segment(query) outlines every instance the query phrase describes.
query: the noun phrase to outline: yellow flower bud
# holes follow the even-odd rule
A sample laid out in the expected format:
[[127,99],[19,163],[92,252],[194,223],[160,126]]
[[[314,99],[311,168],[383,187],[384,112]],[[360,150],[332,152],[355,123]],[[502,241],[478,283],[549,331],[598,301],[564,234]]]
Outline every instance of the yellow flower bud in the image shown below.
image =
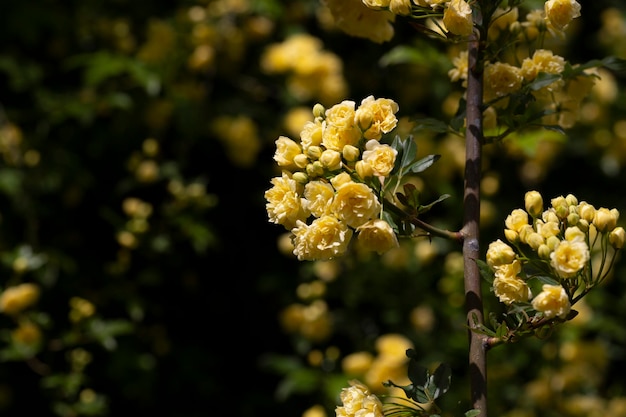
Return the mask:
[[605,232],[613,230],[615,228],[617,219],[615,215],[607,208],[601,208],[596,211],[593,221],[593,223],[600,232]]
[[576,197],[574,195],[570,194],[568,194],[565,198],[566,201],[568,205],[573,206],[574,206],[578,205],[578,201]]
[[557,223],[561,222],[553,208],[549,210],[547,210],[542,213],[542,218],[545,223],[552,222]]
[[330,181],[333,187],[334,187],[336,191],[340,186],[353,181],[351,179],[349,174],[345,172],[343,172],[330,179]]
[[350,162],[355,161],[359,158],[360,154],[360,152],[358,148],[352,145],[345,145],[342,150],[342,154],[344,159]]
[[321,147],[319,146],[309,146],[306,150],[306,156],[312,160],[318,160],[323,152]]
[[626,235],[625,231],[623,227],[616,227],[610,232],[609,237],[609,241],[612,246],[616,249],[620,249],[623,247],[626,236]]
[[309,178],[313,178],[321,176],[324,174],[324,169],[320,162],[319,161],[315,161],[315,162],[308,164],[306,168],[306,172],[309,177]]
[[533,218],[537,218],[542,213],[543,209],[543,201],[542,197],[540,193],[536,191],[530,191],[525,194],[525,209]]
[[582,219],[581,218],[576,226],[585,233],[587,233],[589,230],[589,222],[586,220]]
[[292,175],[293,180],[301,184],[305,184],[307,183],[309,179],[307,175],[303,172],[297,172]]
[[548,245],[546,244],[541,244],[537,250],[537,252],[538,254],[541,259],[550,259],[550,255],[552,251]]
[[323,151],[320,157],[319,161],[323,167],[329,169],[327,170],[334,171],[340,169],[342,165],[341,154],[337,151],[328,149]]
[[324,118],[326,109],[325,108],[322,104],[318,103],[316,104],[315,104],[312,111],[313,111],[313,116],[316,118]]
[[574,213],[570,213],[567,217],[567,222],[568,226],[576,226],[579,222],[580,218],[578,214]]
[[373,176],[373,170],[370,164],[361,160],[356,163],[355,168],[360,178],[365,179],[370,177]]
[[519,229],[519,233],[520,241],[524,243],[528,243],[528,237],[533,233],[535,233],[533,227],[527,224],[525,225]]
[[300,169],[305,169],[309,162],[309,158],[304,154],[299,154],[294,157],[293,161],[295,166]]
[[593,205],[589,204],[586,202],[581,202],[578,207],[578,213],[580,217],[589,223],[593,222],[596,210]]
[[541,245],[545,244],[545,240],[541,234],[534,232],[530,233],[529,233],[526,239],[526,243],[534,250],[537,251]]
[[558,218],[562,219],[566,218],[569,214],[569,205],[564,196],[560,196],[552,199],[551,201],[552,207],[553,207]]
[[555,249],[556,246],[560,243],[560,239],[556,236],[552,236],[546,239],[546,244],[551,251]]
[[512,243],[516,243],[520,241],[520,239],[519,235],[516,231],[509,229],[505,229],[504,232],[505,237],[508,241]]

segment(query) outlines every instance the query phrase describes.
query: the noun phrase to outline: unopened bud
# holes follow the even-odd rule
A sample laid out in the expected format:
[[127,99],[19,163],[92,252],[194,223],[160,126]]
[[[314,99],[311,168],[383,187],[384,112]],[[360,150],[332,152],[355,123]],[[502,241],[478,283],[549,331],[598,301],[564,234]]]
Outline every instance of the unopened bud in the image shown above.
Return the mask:
[[528,213],[534,218],[538,218],[543,211],[543,201],[542,197],[540,193],[536,191],[530,191],[525,194],[525,208]]
[[593,223],[600,232],[605,232],[613,230],[615,228],[617,219],[609,209],[605,208],[599,208],[596,212],[594,218]]
[[316,118],[324,118],[326,109],[325,108],[322,104],[318,103],[314,105],[313,110],[313,116]]
[[297,172],[292,175],[292,179],[301,184],[305,184],[308,182],[309,178],[304,172]]
[[595,214],[596,208],[595,210],[594,206],[586,202],[581,202],[578,207],[578,213],[581,218],[585,220],[589,223],[593,222],[593,221]]
[[546,244],[550,250],[554,250],[561,240],[556,236],[552,236],[546,239]]
[[576,226],[579,222],[580,218],[578,214],[574,213],[570,213],[567,217],[567,225],[570,226]]
[[578,205],[578,201],[576,197],[574,195],[570,194],[568,194],[565,198],[566,201],[568,205],[573,206],[574,206]]
[[527,235],[526,242],[533,250],[537,251],[540,246],[544,244],[545,244],[545,239],[539,233],[533,232]]
[[625,240],[626,236],[626,233],[623,227],[616,227],[610,232],[609,237],[609,241],[612,246],[616,249],[621,249],[624,245]]
[[346,161],[350,162],[355,161],[359,158],[360,154],[360,152],[358,148],[352,145],[345,145],[342,150],[343,157]]
[[511,229],[505,229],[504,232],[505,238],[511,243],[518,243],[520,240],[519,234],[515,231]]
[[323,151],[322,151],[321,147],[317,146],[309,146],[306,150],[306,155],[309,158],[314,161],[319,159]]
[[355,164],[355,168],[357,173],[361,179],[365,179],[370,177],[373,176],[373,170],[370,164],[364,161],[360,160]]
[[337,151],[326,149],[321,155],[319,161],[323,167],[329,169],[327,170],[334,171],[340,169],[342,165],[341,154]]
[[330,181],[332,185],[335,189],[336,190],[342,185],[346,183],[351,182],[352,180],[349,174],[345,172],[343,172],[330,179]]
[[299,154],[295,156],[293,161],[295,166],[299,168],[300,169],[305,169],[309,162],[309,158],[305,155],[303,154]]
[[542,259],[550,259],[550,254],[553,252],[547,244],[541,244],[537,250],[538,256]]
[[324,169],[318,160],[314,162],[308,164],[306,168],[306,174],[310,177],[308,178],[313,178],[321,176],[324,174]]

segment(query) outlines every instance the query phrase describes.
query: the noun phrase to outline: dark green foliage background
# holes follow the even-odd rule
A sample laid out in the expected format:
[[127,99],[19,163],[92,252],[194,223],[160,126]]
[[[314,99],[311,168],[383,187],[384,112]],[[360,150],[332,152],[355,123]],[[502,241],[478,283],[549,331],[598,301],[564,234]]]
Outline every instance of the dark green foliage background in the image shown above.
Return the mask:
[[[276,171],[272,158],[276,136],[283,133],[281,116],[297,102],[285,91],[284,78],[261,73],[258,60],[266,46],[296,31],[307,31],[324,40],[324,47],[342,57],[352,100],[359,101],[368,94],[396,99],[403,113],[441,117],[439,103],[452,89],[437,63],[381,67],[377,61],[394,45],[421,42],[409,25],[399,19],[394,40],[382,46],[320,27],[315,12],[317,1],[290,2],[251,0],[248,15],[270,17],[275,27],[265,39],[247,41],[244,54],[229,60],[227,51],[220,51],[214,71],[197,74],[185,69],[189,46],[183,24],[178,26],[177,48],[159,65],[142,62],[135,53],[122,53],[109,38],[112,21],[124,18],[139,46],[145,41],[147,26],[156,18],[175,24],[182,10],[203,2],[122,0],[37,0],[0,3],[0,128],[10,122],[22,129],[24,149],[37,149],[42,159],[34,168],[0,163],[0,288],[15,282],[11,266],[18,246],[27,245],[48,257],[46,263],[23,278],[43,284],[38,310],[48,315],[47,342],[71,330],[67,318],[69,297],[80,296],[92,301],[103,321],[129,323],[132,330],[113,335],[117,346],[112,350],[92,338],[80,344],[94,355],[85,372],[85,384],[108,398],[104,415],[146,415],[188,417],[221,414],[239,416],[297,416],[318,401],[332,410],[333,400],[316,382],[281,399],[275,393],[286,375],[274,372],[268,357],[291,357],[306,369],[298,343],[278,326],[278,311],[295,301],[296,285],[311,278],[309,268],[279,253],[276,242],[283,228],[268,223],[263,195]],[[354,267],[329,288],[328,300],[341,326],[333,342],[345,351],[371,348],[377,334],[406,331],[405,314],[412,306],[426,302],[436,308],[442,327],[429,336],[410,333],[426,363],[445,360],[452,365],[456,396],[448,403],[455,408],[465,394],[465,338],[461,311],[446,307],[436,284],[440,273],[436,265],[399,272],[387,270],[376,259]],[[593,125],[573,130],[569,141],[541,183],[532,185],[548,198],[570,192],[598,206],[616,207],[626,214],[625,173],[608,177],[600,168],[601,149],[591,148],[587,137]],[[612,348],[611,364],[600,394],[624,397],[626,388],[616,370],[624,365],[626,334],[620,324],[626,315],[623,279],[615,279],[604,292],[589,297],[599,311],[582,338],[603,338]],[[0,415],[52,415],[53,403],[76,401],[42,385],[42,377],[23,360],[0,362]],[[262,144],[255,163],[247,168],[234,164],[210,128],[210,121],[219,115],[247,115],[257,123]],[[127,270],[113,275],[109,268],[120,248],[114,236],[124,222],[120,203],[127,196],[141,197],[155,206],[150,230],[135,250]],[[493,385],[494,410],[511,409],[521,394],[521,382],[535,375],[528,362],[542,347],[532,340],[523,346],[502,348],[491,357],[496,364],[509,361],[508,386]],[[567,56],[572,63],[601,58],[608,53],[593,36],[598,30],[600,10],[622,3],[607,1],[582,2],[584,12]],[[527,187],[515,172],[521,160],[493,152],[489,169],[502,172],[500,192],[491,198],[501,219],[520,204]],[[218,204],[205,209],[166,210],[172,198],[167,192],[168,179],[203,180]],[[140,183],[126,165],[148,136],[159,140],[161,176],[153,183]],[[450,228],[459,227],[462,179],[458,176],[430,186],[433,194],[450,193],[454,196],[437,206],[433,216]],[[55,373],[68,374],[66,350],[44,349],[36,356]],[[160,126],[146,122],[157,100],[172,107],[171,117]],[[199,99],[177,87],[187,81],[209,92]],[[626,101],[622,91],[609,119],[624,118]],[[484,243],[501,236],[501,221],[483,231]],[[14,324],[2,316],[0,327],[8,329]],[[622,278],[626,271],[622,264],[615,275]],[[336,364],[327,375],[339,373]],[[236,22],[246,17],[233,13]],[[626,79],[616,75],[623,88]]]

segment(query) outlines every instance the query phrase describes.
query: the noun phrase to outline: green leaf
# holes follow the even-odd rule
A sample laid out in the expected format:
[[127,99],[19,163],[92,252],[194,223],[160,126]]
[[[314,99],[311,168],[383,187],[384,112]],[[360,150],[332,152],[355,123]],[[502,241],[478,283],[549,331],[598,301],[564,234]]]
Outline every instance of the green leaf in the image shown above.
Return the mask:
[[438,398],[449,390],[451,383],[451,367],[445,363],[441,363],[437,368],[434,373],[429,379],[429,385],[428,383],[430,397],[433,400]]
[[426,205],[419,206],[419,210],[418,211],[419,213],[423,213],[430,210],[434,205],[450,197],[450,195],[449,194],[445,194],[441,196],[436,200]]
[[414,120],[416,126],[412,130],[412,132],[416,132],[424,130],[428,130],[437,133],[444,133],[448,132],[448,124],[440,120],[433,118],[419,118]]
[[466,417],[475,417],[479,415],[480,414],[480,410],[474,409],[470,410],[469,410],[463,415]]
[[476,262],[479,269],[480,274],[488,283],[492,283],[494,279],[494,273],[487,263],[477,258]]
[[440,159],[441,155],[433,154],[423,158],[410,164],[406,166],[406,172],[418,173],[423,171],[433,165],[436,161]]
[[554,82],[563,77],[559,74],[552,74],[540,72],[534,80],[530,83],[529,83],[527,87],[534,91],[538,90],[553,83]]

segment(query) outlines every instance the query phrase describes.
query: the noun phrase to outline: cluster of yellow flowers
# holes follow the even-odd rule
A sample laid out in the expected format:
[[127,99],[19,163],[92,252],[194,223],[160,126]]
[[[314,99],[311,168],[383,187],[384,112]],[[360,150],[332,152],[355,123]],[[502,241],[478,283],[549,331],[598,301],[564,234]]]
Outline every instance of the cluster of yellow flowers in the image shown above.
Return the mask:
[[324,50],[321,40],[311,35],[304,33],[297,33],[288,37],[282,42],[269,45],[264,52],[261,58],[261,67],[267,74],[287,74],[287,88],[294,97],[301,101],[316,99],[323,103],[335,102],[345,96],[348,88],[343,73],[343,64],[339,56],[329,51]]
[[380,395],[403,394],[398,388],[384,386],[385,381],[392,380],[399,384],[410,384],[406,371],[408,362],[406,351],[415,347],[412,341],[404,335],[395,333],[387,333],[379,336],[375,342],[376,355],[366,351],[354,352],[344,357],[341,364],[344,372],[348,375],[363,381],[374,394]]
[[[619,213],[617,209],[597,208],[585,201],[579,202],[572,194],[553,198],[549,209],[543,210],[543,198],[538,191],[528,191],[525,196],[525,209],[514,209],[505,220],[505,237],[516,249],[499,239],[490,244],[486,254],[487,264],[494,273],[493,290],[500,301],[508,305],[527,303],[530,299],[532,308],[547,318],[567,318],[573,303],[608,275],[617,251],[623,247],[626,236],[625,230],[617,224]],[[598,244],[602,260],[598,270],[594,272],[590,256]],[[542,285],[535,295],[531,289],[532,280]],[[606,263],[609,244],[614,249],[611,261]],[[527,254],[529,248],[535,255]]]
[[[521,90],[523,86],[536,80],[540,73],[555,75],[562,75],[566,68],[566,60],[550,50],[539,47],[530,49],[534,52],[523,60],[519,55],[520,51],[495,62],[485,61],[484,80],[484,100],[489,105],[500,108],[507,106],[509,96]],[[542,34],[547,33],[563,36],[564,31],[574,19],[580,16],[580,5],[574,0],[548,0],[543,8],[529,12],[523,21],[518,20],[519,12],[517,8],[498,8],[494,14],[489,30],[489,38],[494,40],[505,33],[518,39],[523,44],[539,38],[543,39]],[[545,118],[544,122],[558,124],[564,128],[572,127],[576,121],[580,104],[589,93],[594,84],[594,75],[598,75],[596,70],[585,70],[583,74],[568,80],[557,78],[532,92],[541,105],[555,113]],[[467,76],[467,51],[463,50],[452,61],[454,67],[447,73],[453,82],[461,80],[465,87]]]
[[379,198],[380,189],[385,179],[394,168],[397,150],[380,142],[384,134],[391,132],[396,127],[398,106],[393,100],[368,96],[357,107],[355,102],[347,100],[326,109],[318,103],[313,109],[314,120],[305,123],[298,142],[282,135],[277,139],[274,159],[282,170],[282,175],[271,180],[273,187],[265,192],[266,208],[270,221],[282,225],[293,234],[294,254],[301,260],[324,260],[336,257],[345,253],[354,234],[358,234],[359,247],[364,250],[375,251],[380,254],[398,246],[397,236],[389,223],[382,219],[382,204]]
[[354,417],[358,416],[377,417],[384,417],[383,405],[379,398],[375,395],[370,393],[369,388],[357,380],[350,380],[350,387],[341,389],[340,397],[343,405],[336,408],[336,417]]

